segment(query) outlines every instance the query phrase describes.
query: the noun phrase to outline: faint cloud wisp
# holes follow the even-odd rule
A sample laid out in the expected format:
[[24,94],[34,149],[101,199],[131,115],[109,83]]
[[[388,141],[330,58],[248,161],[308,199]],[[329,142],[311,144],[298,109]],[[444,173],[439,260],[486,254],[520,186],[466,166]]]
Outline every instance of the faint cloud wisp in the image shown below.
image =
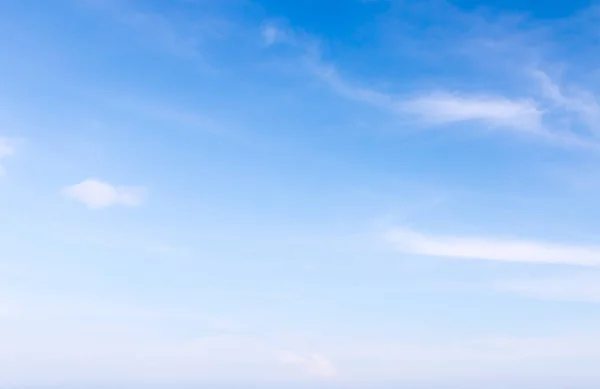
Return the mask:
[[522,240],[500,239],[485,238],[429,235],[403,228],[396,228],[388,231],[384,234],[385,239],[398,251],[403,253],[447,258],[489,260],[497,261],[575,265],[579,266],[600,267],[600,247],[567,245],[553,243]]
[[95,179],[88,179],[75,185],[64,188],[62,194],[66,197],[83,204],[90,209],[100,209],[109,207],[115,205],[119,205],[133,207],[138,206],[142,203],[146,193],[145,189],[141,187],[116,187],[108,183]]
[[[0,163],[2,162],[2,160],[13,155],[15,151],[15,147],[13,142],[10,140],[6,138],[0,137]],[[4,175],[5,171],[2,165],[0,164],[0,171],[0,176]]]

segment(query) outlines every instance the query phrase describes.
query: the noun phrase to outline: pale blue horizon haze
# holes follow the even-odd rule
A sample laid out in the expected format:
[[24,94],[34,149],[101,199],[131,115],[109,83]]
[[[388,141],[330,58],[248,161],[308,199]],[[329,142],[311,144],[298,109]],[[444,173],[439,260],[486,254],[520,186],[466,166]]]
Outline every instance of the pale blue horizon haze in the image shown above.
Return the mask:
[[600,163],[600,51],[600,8],[592,2],[392,0],[85,0],[27,1],[5,0],[0,7],[0,388],[403,388],[597,388],[600,384]]

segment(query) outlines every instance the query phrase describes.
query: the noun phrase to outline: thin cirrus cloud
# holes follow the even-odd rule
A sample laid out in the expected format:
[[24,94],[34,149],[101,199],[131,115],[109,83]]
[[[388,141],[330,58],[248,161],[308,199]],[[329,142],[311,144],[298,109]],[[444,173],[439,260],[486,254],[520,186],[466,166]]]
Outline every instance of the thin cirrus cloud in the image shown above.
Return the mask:
[[[68,328],[77,334],[74,340],[64,329],[44,330],[33,339],[26,336],[9,337],[0,336],[4,346],[0,353],[0,375],[0,387],[36,385],[47,386],[50,382],[63,381],[78,382],[103,381],[107,376],[118,377],[137,384],[150,382],[164,384],[175,381],[192,385],[218,381],[231,383],[265,381],[284,383],[299,379],[318,381],[328,380],[330,376],[321,375],[315,376],[313,372],[322,370],[323,360],[315,361],[296,352],[282,352],[278,346],[259,338],[230,335],[211,335],[190,339],[167,339],[135,334],[134,328],[125,328],[117,323],[113,325],[118,329],[110,332],[101,326],[91,325],[83,328],[79,325],[72,325]],[[35,375],[26,374],[36,366],[53,366]],[[308,362],[291,365],[290,360]],[[328,359],[323,358],[327,367],[332,366]]]
[[101,209],[117,205],[132,207],[138,206],[143,202],[146,192],[145,188],[139,187],[121,187],[115,186],[97,179],[88,179],[74,185],[67,187],[62,190],[62,194],[66,197],[83,204],[90,209]]
[[337,376],[338,372],[330,359],[320,354],[316,354],[305,356],[300,355],[290,352],[286,352],[281,355],[281,361],[285,364],[302,368],[309,374],[316,377],[327,378],[331,379]]
[[494,126],[499,126],[511,129],[531,131],[539,130],[541,126],[542,112],[532,100],[512,100],[507,98],[494,96],[464,96],[443,92],[441,93],[432,93],[404,101],[400,106],[402,111],[418,116],[423,122],[440,125],[471,121],[475,121]]
[[265,46],[271,46],[278,43],[282,43],[287,41],[290,35],[283,29],[279,27],[272,23],[265,24],[261,30],[262,39]]
[[313,73],[339,95],[345,98],[385,110],[395,115],[408,116],[415,118],[425,125],[441,126],[455,123],[474,122],[483,123],[490,127],[494,127],[524,131],[534,132],[542,129],[542,120],[543,112],[534,101],[526,99],[510,99],[502,96],[486,95],[470,95],[446,92],[434,92],[419,94],[409,98],[398,97],[367,88],[353,85],[344,80],[333,66],[329,66],[313,61],[309,66]]
[[4,174],[4,169],[1,163],[5,158],[9,157],[14,154],[15,150],[15,148],[14,143],[10,140],[6,138],[0,137],[0,176]]
[[429,235],[408,229],[396,228],[385,232],[385,240],[398,251],[403,253],[448,258],[499,261],[550,264],[559,264],[592,267],[600,267],[600,247],[568,245],[524,240],[496,239],[473,237],[464,237]]
[[598,124],[600,124],[600,106],[594,94],[587,90],[581,88],[571,87],[565,87],[554,80],[545,72],[535,68],[531,73],[532,77],[538,84],[542,98],[549,102],[555,109],[560,109],[571,114],[571,120],[580,122],[594,133],[598,134]]
[[593,303],[600,303],[600,274],[595,273],[591,274],[583,273],[582,274],[566,275],[551,277],[527,278],[514,279],[497,281],[494,285],[497,290],[501,292],[511,293],[525,297],[541,300],[552,301],[560,301],[564,302],[569,301]]
[[532,92],[531,88],[512,93],[510,98],[504,94],[491,91],[468,93],[458,90],[449,90],[442,86],[434,90],[406,91],[391,93],[367,87],[342,76],[337,67],[323,60],[319,48],[319,42],[310,37],[289,29],[270,24],[262,29],[263,41],[267,47],[279,43],[295,47],[299,51],[308,72],[326,85],[336,94],[345,99],[373,107],[403,119],[414,120],[414,124],[429,127],[441,127],[456,124],[474,124],[480,129],[493,129],[530,135],[539,140],[552,143],[563,147],[572,147],[598,149],[600,144],[597,140],[597,128],[600,121],[600,106],[591,92],[581,88],[566,88],[539,68],[529,72],[524,64],[522,72],[526,74],[531,84],[537,86],[537,92]]

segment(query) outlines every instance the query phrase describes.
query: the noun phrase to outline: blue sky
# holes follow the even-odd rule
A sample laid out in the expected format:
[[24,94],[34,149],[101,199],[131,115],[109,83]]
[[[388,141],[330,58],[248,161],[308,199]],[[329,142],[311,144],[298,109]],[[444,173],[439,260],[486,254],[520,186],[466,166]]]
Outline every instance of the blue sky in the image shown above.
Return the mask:
[[124,0],[56,0],[0,3],[0,240],[0,388],[168,388],[252,386],[258,388],[531,388],[598,387],[600,356],[600,207],[600,132],[598,27],[600,8],[589,2],[490,1],[312,0],[301,1],[199,0],[148,1]]

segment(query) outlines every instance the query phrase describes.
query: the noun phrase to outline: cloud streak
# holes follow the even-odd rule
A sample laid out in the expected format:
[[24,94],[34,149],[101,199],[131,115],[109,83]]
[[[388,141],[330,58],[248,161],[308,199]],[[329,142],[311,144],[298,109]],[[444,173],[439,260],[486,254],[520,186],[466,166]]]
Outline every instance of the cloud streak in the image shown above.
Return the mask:
[[[67,335],[63,330],[53,335],[47,330],[29,337],[22,333],[11,338],[0,336],[3,346],[0,352],[0,386],[40,385],[45,386],[57,381],[81,384],[90,382],[99,383],[113,382],[142,384],[149,382],[170,385],[176,382],[193,385],[216,383],[239,384],[243,382],[278,383],[305,381],[323,381],[331,377],[313,373],[323,371],[323,361],[295,353],[284,352],[278,346],[259,338],[235,335],[214,335],[182,340],[167,339],[146,335],[141,336],[119,327],[112,331],[107,331],[99,326],[89,326],[85,328],[73,327],[75,335]],[[324,358],[327,368],[331,366],[329,360]],[[289,363],[290,359],[303,363]]]
[[331,360],[324,356],[319,354],[315,354],[307,356],[303,356],[290,352],[286,352],[281,355],[281,361],[286,364],[300,367],[310,374],[314,376],[325,378],[332,378],[337,377],[338,373]]
[[[547,370],[548,364],[558,364],[562,368],[551,372],[560,376],[569,372],[569,363],[582,361],[597,362],[600,357],[598,336],[575,335],[567,337],[536,337],[486,336],[460,337],[448,340],[423,336],[411,339],[351,338],[318,342],[320,351],[315,353],[315,346],[299,339],[289,339],[283,343],[266,337],[226,333],[204,335],[176,332],[182,323],[187,327],[190,317],[175,315],[171,322],[157,319],[154,314],[148,317],[144,310],[138,320],[130,320],[141,312],[109,309],[109,315],[98,316],[95,309],[88,315],[93,303],[67,310],[75,315],[66,317],[51,304],[43,304],[41,310],[32,310],[33,317],[27,314],[16,317],[13,324],[3,327],[0,337],[0,386],[45,386],[58,382],[77,384],[93,383],[144,384],[149,382],[170,385],[176,382],[193,385],[224,384],[238,384],[249,381],[265,384],[369,383],[400,383],[408,379],[415,382],[440,382],[449,378],[496,378],[500,369],[504,377],[515,378],[523,365],[535,376]],[[165,333],[163,328],[171,328],[173,332]],[[40,319],[46,324],[39,328]]]
[[490,95],[466,96],[453,93],[442,92],[427,94],[403,101],[400,105],[401,111],[418,117],[420,121],[433,125],[441,125],[472,121],[477,122],[493,127],[500,127],[517,130],[534,131],[542,130],[542,112],[533,101],[524,99],[520,100],[513,100],[503,97]]
[[[497,91],[464,92],[454,87],[450,89],[442,86],[427,90],[391,92],[378,90],[342,76],[337,66],[324,60],[319,49],[321,43],[311,37],[293,30],[268,25],[262,31],[265,47],[282,42],[298,50],[309,73],[325,84],[336,94],[348,100],[370,106],[402,119],[412,120],[416,126],[441,127],[459,124],[473,124],[470,130],[486,130],[491,129],[529,135],[536,139],[564,147],[600,149],[600,142],[597,138],[600,121],[600,105],[593,93],[582,88],[566,88],[539,69],[528,71],[531,67],[525,63],[513,64],[516,71],[508,77],[515,77],[523,85],[523,73],[527,81],[537,86],[537,92],[528,86],[512,90],[509,94]],[[491,51],[489,55],[500,55]],[[511,80],[512,85],[520,85]]]
[[534,132],[543,130],[542,122],[543,112],[532,99],[510,99],[502,96],[488,95],[470,95],[447,92],[433,92],[418,94],[411,97],[402,97],[384,93],[374,90],[353,85],[344,80],[333,66],[313,63],[310,67],[311,71],[328,85],[340,96],[384,110],[398,116],[411,116],[423,124],[433,126],[440,126],[468,122],[480,123],[492,127],[522,131]]
[[307,61],[310,72],[327,85],[337,94],[346,99],[364,104],[387,112],[397,117],[413,120],[420,125],[430,127],[441,127],[460,123],[482,125],[484,129],[494,129],[532,134],[544,139],[571,146],[581,146],[587,143],[567,134],[559,134],[551,132],[544,123],[545,111],[539,103],[531,98],[511,98],[491,93],[472,94],[439,90],[395,95],[356,85],[343,78],[335,66],[322,62],[318,56],[311,55]]
[[535,299],[551,301],[600,303],[600,274],[576,274],[556,277],[534,278],[526,278],[500,281],[495,283],[495,288],[502,292],[507,292]]
[[5,172],[5,171],[1,163],[5,159],[13,155],[15,151],[15,147],[13,142],[10,140],[6,138],[0,137],[0,176],[2,176]]
[[541,97],[547,101],[556,109],[562,110],[573,115],[570,119],[570,125],[577,124],[571,122],[579,122],[594,135],[600,134],[600,105],[593,93],[579,88],[566,88],[553,79],[545,72],[536,68],[532,73],[533,79],[538,82],[540,90]]
[[442,236],[425,234],[407,229],[397,228],[385,232],[385,239],[398,251],[403,253],[447,258],[481,260],[549,264],[558,264],[594,267],[600,267],[600,247],[592,246],[580,246],[521,240],[500,239],[473,237]]
[[280,43],[289,42],[290,37],[286,30],[277,26],[276,24],[272,23],[267,23],[262,27],[261,31],[262,39],[263,37],[263,42],[265,46],[271,46],[275,44]]

